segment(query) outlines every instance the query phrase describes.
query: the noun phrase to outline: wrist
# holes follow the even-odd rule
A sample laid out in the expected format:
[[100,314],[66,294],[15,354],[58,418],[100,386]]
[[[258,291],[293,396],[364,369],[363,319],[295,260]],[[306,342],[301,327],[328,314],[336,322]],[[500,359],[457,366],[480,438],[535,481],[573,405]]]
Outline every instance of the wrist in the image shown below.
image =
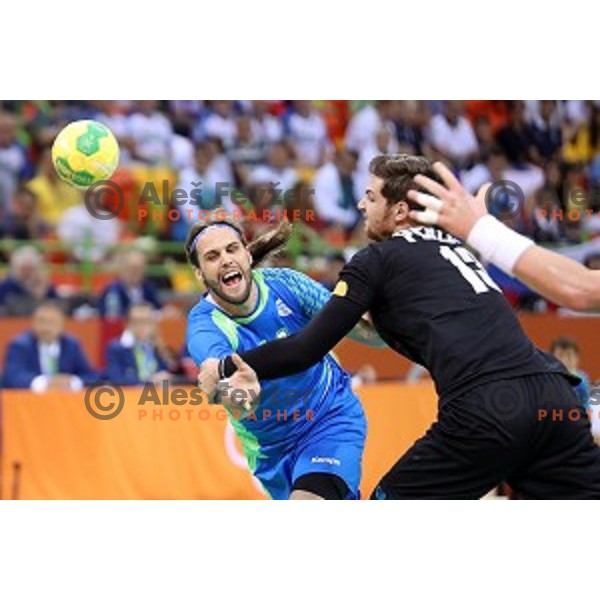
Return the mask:
[[533,241],[507,227],[491,215],[485,215],[478,220],[471,230],[467,238],[467,244],[477,251],[483,260],[494,264],[508,274],[512,276],[515,265],[526,250],[533,245]]
[[231,356],[227,356],[227,357],[220,359],[218,367],[218,374],[220,379],[225,379],[231,377],[237,370],[237,368],[233,362]]

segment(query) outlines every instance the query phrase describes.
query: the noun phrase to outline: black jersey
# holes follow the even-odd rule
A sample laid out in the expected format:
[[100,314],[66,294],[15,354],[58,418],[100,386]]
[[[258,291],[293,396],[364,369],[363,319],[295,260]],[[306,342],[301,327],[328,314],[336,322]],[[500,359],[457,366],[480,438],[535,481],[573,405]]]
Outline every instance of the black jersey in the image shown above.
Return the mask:
[[523,331],[514,312],[484,268],[460,241],[442,230],[434,227],[415,227],[396,233],[392,238],[372,244],[357,253],[342,271],[334,295],[343,297],[369,311],[379,335],[392,349],[427,368],[432,375],[440,398],[446,400],[474,386],[489,381],[551,371],[566,374],[566,370],[556,359],[536,349]]

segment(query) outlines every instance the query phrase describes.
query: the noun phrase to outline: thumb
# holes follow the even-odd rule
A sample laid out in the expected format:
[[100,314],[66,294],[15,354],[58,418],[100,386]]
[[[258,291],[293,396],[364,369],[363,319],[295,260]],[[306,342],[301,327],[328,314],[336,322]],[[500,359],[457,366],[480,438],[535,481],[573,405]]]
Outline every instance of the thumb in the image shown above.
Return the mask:
[[238,371],[244,370],[250,367],[246,364],[237,353],[235,353],[231,355],[231,357],[232,361],[236,367]]

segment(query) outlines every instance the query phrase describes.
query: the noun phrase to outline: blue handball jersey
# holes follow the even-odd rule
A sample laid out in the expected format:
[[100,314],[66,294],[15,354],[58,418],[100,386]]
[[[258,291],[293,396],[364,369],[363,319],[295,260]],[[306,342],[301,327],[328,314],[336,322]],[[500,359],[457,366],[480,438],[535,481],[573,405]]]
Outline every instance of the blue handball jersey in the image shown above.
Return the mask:
[[[290,335],[302,329],[329,299],[331,292],[307,276],[287,268],[253,269],[253,277],[259,289],[257,308],[247,317],[231,317],[205,295],[189,313],[187,335],[188,350],[195,363],[200,364],[209,357],[222,358],[234,352],[243,352],[274,339]],[[326,413],[342,389],[352,395],[349,376],[331,355],[327,356],[306,371],[292,376],[261,382],[262,391],[259,404],[253,413],[240,420],[232,419],[232,423],[243,443],[246,453],[249,457],[267,445],[294,442]]]

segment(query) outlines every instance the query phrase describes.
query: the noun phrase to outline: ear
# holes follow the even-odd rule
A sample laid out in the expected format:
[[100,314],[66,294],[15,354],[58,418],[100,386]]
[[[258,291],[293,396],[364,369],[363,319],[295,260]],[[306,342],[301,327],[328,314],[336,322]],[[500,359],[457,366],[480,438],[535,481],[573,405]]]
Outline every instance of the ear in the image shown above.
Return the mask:
[[405,222],[409,219],[410,208],[407,202],[401,201],[395,204],[395,213],[394,218],[397,225],[401,224]]
[[204,280],[202,272],[200,268],[195,267],[193,270],[195,275],[195,276],[199,282],[203,283]]

